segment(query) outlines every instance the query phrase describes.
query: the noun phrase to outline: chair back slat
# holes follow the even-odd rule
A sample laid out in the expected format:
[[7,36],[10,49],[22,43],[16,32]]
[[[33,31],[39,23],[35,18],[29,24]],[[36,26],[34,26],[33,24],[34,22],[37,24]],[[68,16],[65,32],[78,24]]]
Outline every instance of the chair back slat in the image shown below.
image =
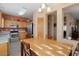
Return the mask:
[[30,44],[29,43],[21,42],[21,56],[30,56],[31,55],[30,50]]

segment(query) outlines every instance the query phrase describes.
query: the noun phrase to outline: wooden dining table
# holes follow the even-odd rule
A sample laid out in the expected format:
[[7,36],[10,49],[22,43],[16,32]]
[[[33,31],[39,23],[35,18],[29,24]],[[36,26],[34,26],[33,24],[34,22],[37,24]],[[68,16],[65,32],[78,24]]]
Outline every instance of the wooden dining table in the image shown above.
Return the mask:
[[30,49],[38,56],[69,56],[70,53],[72,49],[72,45],[62,43],[55,41],[57,40],[47,39],[40,39],[28,38],[30,39],[26,39],[22,40],[26,43],[29,43],[30,45]]

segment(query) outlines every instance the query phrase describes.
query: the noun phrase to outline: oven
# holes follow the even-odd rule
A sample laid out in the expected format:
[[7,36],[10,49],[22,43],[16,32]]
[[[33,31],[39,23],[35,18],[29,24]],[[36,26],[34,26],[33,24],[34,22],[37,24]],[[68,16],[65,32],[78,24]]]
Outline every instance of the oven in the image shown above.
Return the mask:
[[10,31],[10,34],[11,40],[9,41],[14,42],[15,42],[19,40],[19,32],[17,31],[12,30],[14,31]]

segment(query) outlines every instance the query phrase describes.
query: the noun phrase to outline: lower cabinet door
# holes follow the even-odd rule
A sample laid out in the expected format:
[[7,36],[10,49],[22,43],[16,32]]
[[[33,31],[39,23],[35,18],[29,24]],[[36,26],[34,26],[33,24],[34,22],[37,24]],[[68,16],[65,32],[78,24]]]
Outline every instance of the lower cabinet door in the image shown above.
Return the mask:
[[0,56],[7,56],[8,54],[8,43],[0,43]]

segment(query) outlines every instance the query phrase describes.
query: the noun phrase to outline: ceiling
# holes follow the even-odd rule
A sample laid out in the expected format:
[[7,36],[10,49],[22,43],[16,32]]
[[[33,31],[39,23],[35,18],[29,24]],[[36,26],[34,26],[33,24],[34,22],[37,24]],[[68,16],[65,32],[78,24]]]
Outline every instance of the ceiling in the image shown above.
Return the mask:
[[[0,11],[1,11],[8,14],[12,15],[19,16],[18,14],[19,12],[22,8],[26,8],[26,10],[27,10],[25,14],[20,17],[32,18],[33,14],[33,10],[34,11],[40,7],[41,5],[41,3],[0,3]],[[57,3],[47,3],[48,6],[55,5],[57,5]]]
[[73,5],[65,9],[64,10],[65,13],[70,13],[75,19],[79,19],[79,4],[74,4],[76,5]]
[[[10,15],[21,16],[17,14],[19,13],[19,12],[22,8],[26,8],[26,13],[20,17],[31,18],[33,17],[33,11],[37,10],[41,5],[41,3],[0,3],[0,11],[1,11]],[[65,7],[64,12],[69,13],[75,18],[79,18],[79,4],[77,4],[68,8],[66,8]],[[48,6],[54,6],[60,3],[47,3]]]

